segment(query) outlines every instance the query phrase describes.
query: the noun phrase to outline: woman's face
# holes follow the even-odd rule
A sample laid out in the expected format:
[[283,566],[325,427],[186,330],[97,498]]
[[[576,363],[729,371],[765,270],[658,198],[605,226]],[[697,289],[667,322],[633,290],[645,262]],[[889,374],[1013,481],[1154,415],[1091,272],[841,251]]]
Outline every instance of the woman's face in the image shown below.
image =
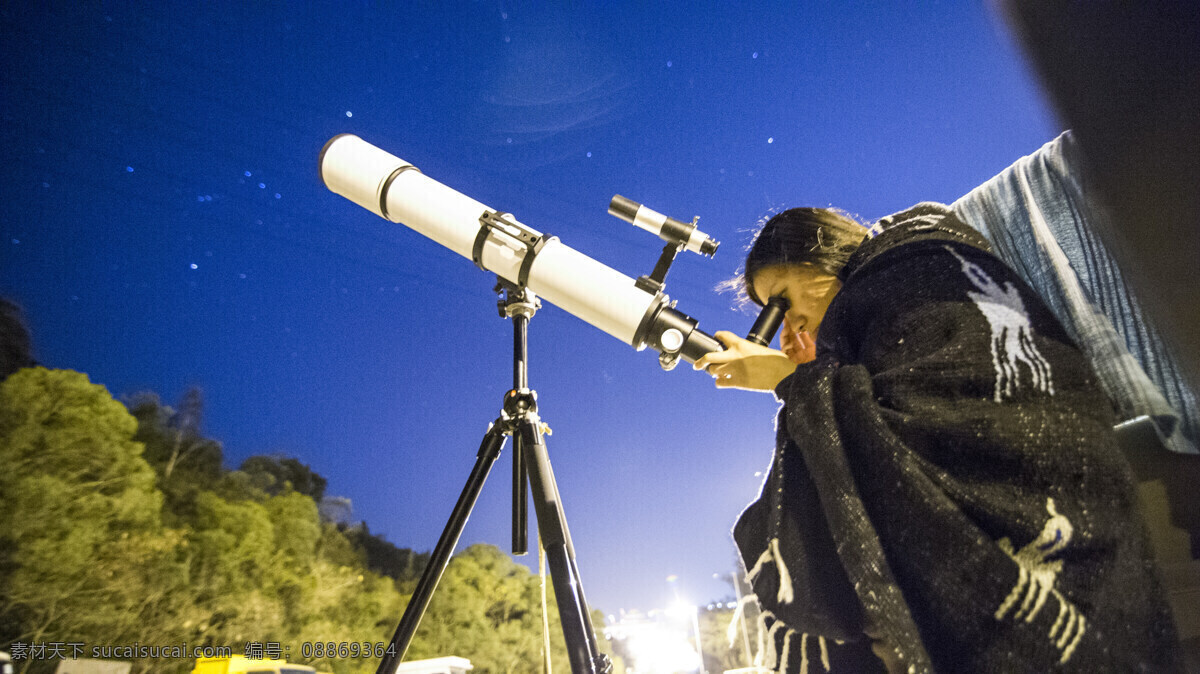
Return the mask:
[[786,313],[788,328],[797,333],[807,331],[815,341],[824,316],[834,297],[841,287],[841,282],[835,277],[809,264],[768,265],[759,270],[751,281],[755,295],[763,301],[780,294],[789,301],[790,307]]

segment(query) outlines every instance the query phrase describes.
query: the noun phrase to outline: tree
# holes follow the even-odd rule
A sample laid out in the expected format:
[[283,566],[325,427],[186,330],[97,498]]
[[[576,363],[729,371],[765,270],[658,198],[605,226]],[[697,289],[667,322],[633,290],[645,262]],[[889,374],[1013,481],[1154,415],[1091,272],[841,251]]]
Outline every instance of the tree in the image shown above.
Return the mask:
[[[199,433],[201,402],[198,392],[185,396],[178,413],[147,393],[131,400],[133,414],[81,373],[26,367],[0,383],[0,531],[0,642],[82,642],[90,644],[189,644],[195,646],[239,646],[248,642],[280,642],[293,661],[304,660],[303,642],[374,643],[387,641],[403,608],[403,589],[410,591],[429,555],[396,547],[363,524],[353,528],[323,520],[317,507],[326,483],[314,470],[287,456],[255,457],[236,472],[222,468],[220,444]],[[474,660],[477,672],[540,672],[542,624],[538,578],[492,546],[473,546],[452,560],[410,653],[414,657],[459,653]],[[365,674],[375,669],[376,658],[308,658],[311,664],[336,674]],[[551,590],[549,618],[553,660],[566,668],[565,646]],[[185,674],[191,660],[135,660],[134,670]]]
[[[409,650],[412,659],[453,655],[469,658],[481,674],[511,674],[540,672],[542,645],[542,623],[540,611],[540,590],[537,578],[525,567],[517,564],[495,546],[480,544],[469,547],[452,559]],[[550,599],[550,628],[553,662],[567,664],[567,654],[552,593]]]
[[177,532],[164,528],[161,518],[161,495],[156,491],[154,472],[141,457],[142,446],[132,440],[137,423],[102,386],[91,384],[85,375],[73,371],[29,368],[17,371],[0,385],[0,492],[0,549],[5,550],[0,576],[0,640],[85,641],[92,643],[126,643],[164,640],[185,594],[185,571],[176,556],[183,541]]
[[[292,636],[292,653],[300,654],[304,643],[322,642],[372,644],[388,641],[395,627],[395,620],[402,610],[401,598],[391,580],[363,569],[354,551],[336,529],[329,525],[323,525],[323,531],[316,559],[304,577],[297,614],[305,617],[302,625],[298,625]],[[310,659],[306,662],[322,670],[342,674],[374,672],[377,660],[372,657],[362,658],[325,657]]]
[[341,527],[347,539],[365,552],[365,564],[370,570],[395,580],[398,588],[405,592],[412,592],[418,579],[429,559],[431,553],[417,553],[410,549],[397,547],[380,535],[371,533],[366,523],[362,522],[354,527]]
[[294,458],[276,454],[274,455],[256,455],[245,460],[239,470],[249,475],[253,484],[268,494],[276,495],[290,489],[305,495],[318,503],[323,499],[328,480],[315,472],[307,465]]
[[[189,559],[194,612],[187,622],[189,643],[235,645],[253,641],[289,645],[290,661],[319,665],[324,670],[342,674],[374,671],[374,659],[306,658],[303,643],[377,643],[390,636],[391,621],[401,600],[391,581],[364,569],[364,554],[331,525],[321,522],[316,504],[309,496],[290,490],[275,496],[256,498],[228,498],[221,494],[232,489],[226,484],[217,491],[202,491],[197,495],[193,517],[187,522]],[[240,470],[228,475],[247,477]]]
[[177,410],[162,404],[158,396],[147,391],[127,397],[126,405],[139,424],[134,439],[145,446],[144,457],[156,471],[159,486],[166,498],[166,508],[173,519],[186,518],[190,515],[197,494],[219,480],[225,474],[221,443],[203,436],[200,429],[203,415],[203,399],[199,389],[193,388],[184,394]]

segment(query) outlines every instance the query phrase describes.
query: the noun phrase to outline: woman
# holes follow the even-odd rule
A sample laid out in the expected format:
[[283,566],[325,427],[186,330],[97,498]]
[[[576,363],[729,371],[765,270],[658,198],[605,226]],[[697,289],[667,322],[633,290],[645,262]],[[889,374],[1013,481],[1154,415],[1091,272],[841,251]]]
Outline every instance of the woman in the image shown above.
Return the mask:
[[789,672],[819,665],[826,671],[1170,671],[1177,669],[1175,634],[1135,512],[1131,477],[1113,439],[1113,413],[1085,360],[1044,305],[1014,274],[988,252],[987,242],[938,204],[924,204],[880,222],[881,234],[868,239],[866,228],[826,209],[790,209],[768,220],[750,250],[742,280],[746,295],[758,304],[778,294],[789,300],[780,350],[758,346],[725,331],[715,334],[727,348],[695,363],[715,376],[717,387],[773,391],[784,404],[777,419],[777,450],[761,496],[742,515],[733,532],[763,611],[766,666]]

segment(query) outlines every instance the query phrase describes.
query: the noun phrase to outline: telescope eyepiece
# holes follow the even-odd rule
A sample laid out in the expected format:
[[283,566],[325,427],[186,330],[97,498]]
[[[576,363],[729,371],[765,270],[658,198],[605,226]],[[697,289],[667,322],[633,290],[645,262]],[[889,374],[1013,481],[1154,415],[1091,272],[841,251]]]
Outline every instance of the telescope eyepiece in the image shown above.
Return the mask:
[[786,312],[790,307],[790,302],[780,294],[770,297],[747,335],[747,340],[763,346],[770,346],[784,319]]

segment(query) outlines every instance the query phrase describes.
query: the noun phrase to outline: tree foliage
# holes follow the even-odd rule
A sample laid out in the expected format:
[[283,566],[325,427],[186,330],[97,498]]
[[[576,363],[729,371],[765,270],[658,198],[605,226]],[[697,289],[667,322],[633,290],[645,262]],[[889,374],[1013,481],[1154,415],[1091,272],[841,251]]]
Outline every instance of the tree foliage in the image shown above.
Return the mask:
[[[251,457],[237,471],[224,468],[222,446],[202,433],[203,399],[198,390],[189,391],[175,410],[151,394],[136,394],[123,405],[80,372],[25,367],[0,383],[0,530],[0,648],[16,643],[53,643],[227,646],[240,653],[247,643],[279,644],[294,662],[304,662],[302,643],[387,643],[429,554],[398,548],[360,523],[352,526],[322,518],[318,507],[325,495],[326,480],[301,461],[280,455]],[[473,546],[452,559],[411,648],[409,658],[455,655],[471,658],[477,672],[541,672],[542,626],[538,577],[493,546]],[[373,672],[378,661],[370,658],[322,658],[308,663],[335,674]],[[549,619],[554,663],[564,671],[568,662],[551,590]],[[134,661],[134,671],[189,672],[192,660]],[[17,672],[54,671],[55,661],[16,661]]]
[[300,462],[296,459],[276,454],[252,456],[241,464],[240,470],[250,476],[253,484],[267,493],[273,495],[291,490],[307,496],[318,503],[322,500],[327,484],[326,479],[313,471],[309,466]]
[[0,490],[0,549],[6,550],[0,574],[0,641],[43,640],[50,636],[69,635],[77,641],[120,643],[165,638],[164,628],[146,619],[172,616],[185,595],[186,570],[177,559],[182,537],[161,525],[162,496],[155,488],[154,473],[141,456],[143,446],[131,440],[137,423],[101,386],[90,384],[84,374],[29,367],[18,371],[0,385]]
[[430,553],[417,553],[410,549],[398,548],[381,536],[371,533],[365,522],[358,525],[340,528],[348,539],[364,552],[366,566],[373,571],[397,581],[397,587],[404,591],[411,592],[430,557]]
[[186,393],[177,410],[162,404],[156,394],[142,393],[132,396],[126,403],[130,413],[137,419],[137,430],[134,439],[145,447],[143,456],[155,470],[158,486],[166,500],[168,520],[173,520],[176,515],[186,518],[191,515],[197,495],[223,476],[223,455],[220,443],[204,437],[200,430],[203,402],[200,390],[193,388]]

